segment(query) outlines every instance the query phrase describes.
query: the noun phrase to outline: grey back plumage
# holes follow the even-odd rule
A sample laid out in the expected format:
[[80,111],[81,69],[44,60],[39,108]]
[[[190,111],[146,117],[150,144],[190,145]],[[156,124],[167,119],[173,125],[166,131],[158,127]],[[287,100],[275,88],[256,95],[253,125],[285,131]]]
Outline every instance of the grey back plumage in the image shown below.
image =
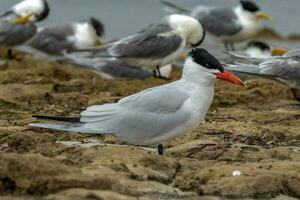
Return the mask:
[[61,55],[65,51],[70,51],[74,49],[73,43],[67,40],[67,38],[73,34],[74,34],[74,30],[72,26],[72,24],[67,24],[63,25],[57,25],[48,27],[43,29],[36,34],[32,40],[31,40],[29,45],[39,50],[52,55]]
[[287,84],[291,87],[300,87],[300,57],[298,53],[297,55],[298,50],[293,50],[283,56],[276,56],[268,58],[259,58],[257,59],[252,57],[242,56],[230,53],[234,56],[234,58],[240,60],[235,64],[227,66],[227,69],[238,72],[250,74],[279,80]]
[[207,31],[216,36],[220,36],[233,35],[238,33],[242,28],[241,24],[237,21],[238,19],[236,15],[232,9],[223,8],[221,9],[212,8],[208,10],[202,9],[198,11],[200,12],[194,12],[192,13],[193,17],[194,17],[199,20],[206,30]]
[[[177,90],[171,86],[177,82],[149,89],[131,96],[125,98],[121,100],[116,104],[108,104],[90,107],[85,111],[81,113],[81,121],[84,125],[84,128],[101,131],[105,133],[114,133],[121,139],[132,143],[147,144],[152,144],[149,140],[160,136],[160,134],[172,131],[172,130],[188,120],[190,115],[191,114],[181,109],[182,106],[188,98],[188,94],[185,92]],[[152,125],[156,123],[156,127]],[[167,102],[163,100],[168,99]]]
[[1,20],[0,23],[0,46],[3,47],[12,47],[24,44],[28,40],[33,37],[36,32],[37,28],[35,24],[31,23],[29,23],[22,25],[17,25],[10,22],[6,20]]
[[149,78],[153,76],[155,74],[151,71],[142,69],[138,67],[131,66],[127,64],[116,58],[110,57],[104,58],[106,57],[100,57],[100,58],[93,56],[89,56],[92,54],[89,52],[76,52],[78,53],[64,54],[64,55],[67,59],[68,62],[74,65],[85,68],[91,69],[102,74],[108,75],[115,78],[117,77],[120,78],[130,78],[141,79],[141,80]]
[[261,71],[261,73],[265,74],[269,74],[273,75],[277,77],[283,82],[287,83],[288,84],[292,87],[300,87],[300,61],[297,57],[293,57],[289,59],[276,59],[268,61],[261,63],[259,67]]
[[160,24],[158,25],[152,25],[136,34],[123,39],[117,42],[108,50],[110,54],[115,57],[119,57],[142,58],[161,58],[169,55],[174,52],[177,48],[179,48],[182,42],[182,38],[175,33],[173,29],[169,26],[164,24]]

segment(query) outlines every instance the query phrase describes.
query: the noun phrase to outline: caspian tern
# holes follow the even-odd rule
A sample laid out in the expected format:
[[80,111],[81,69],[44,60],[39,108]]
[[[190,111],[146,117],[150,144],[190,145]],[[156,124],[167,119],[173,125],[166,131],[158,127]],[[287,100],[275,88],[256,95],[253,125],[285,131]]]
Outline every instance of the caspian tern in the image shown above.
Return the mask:
[[[221,79],[236,84],[243,85],[242,81],[235,75],[225,70],[218,60],[204,49],[200,48],[195,48],[190,51],[183,70],[183,74],[180,80],[171,83],[148,89],[122,99],[117,103],[91,106],[81,113],[78,119],[55,117],[47,117],[45,118],[63,121],[59,123],[36,123],[30,124],[30,126],[44,128],[66,131],[86,133],[101,134],[109,133],[114,135],[121,140],[136,145],[149,145],[160,144],[165,141],[191,131],[203,121],[208,110],[214,98],[214,83],[215,79]],[[159,154],[163,154],[163,150],[162,145],[159,145]]]

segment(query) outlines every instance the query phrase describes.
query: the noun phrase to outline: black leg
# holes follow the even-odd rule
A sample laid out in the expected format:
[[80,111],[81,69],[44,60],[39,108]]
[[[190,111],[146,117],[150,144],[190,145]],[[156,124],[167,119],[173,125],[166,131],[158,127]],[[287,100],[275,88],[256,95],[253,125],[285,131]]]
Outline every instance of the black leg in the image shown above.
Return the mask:
[[293,94],[296,100],[300,101],[300,89],[292,88],[291,89]]
[[158,77],[157,72],[157,70],[153,70],[153,75],[154,77]]
[[231,50],[234,51],[236,50],[234,44],[235,43],[230,43]]
[[159,66],[157,66],[156,69],[158,76],[158,77],[162,77]]
[[162,156],[164,152],[164,149],[162,144],[159,144],[158,147],[158,154]]
[[154,70],[154,77],[159,78],[165,80],[171,80],[169,78],[165,77],[162,76],[160,70],[159,65],[158,67],[157,65],[156,70]]
[[224,44],[226,51],[230,51],[229,44],[227,42],[225,43]]
[[13,58],[13,54],[12,49],[8,49],[7,51],[7,55],[8,59],[12,60]]

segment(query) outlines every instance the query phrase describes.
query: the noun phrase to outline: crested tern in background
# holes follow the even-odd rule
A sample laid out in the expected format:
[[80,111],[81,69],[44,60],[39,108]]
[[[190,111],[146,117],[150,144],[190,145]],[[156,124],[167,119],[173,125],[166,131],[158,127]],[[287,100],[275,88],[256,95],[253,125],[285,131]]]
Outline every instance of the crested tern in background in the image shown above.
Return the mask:
[[86,48],[94,46],[101,44],[101,38],[104,34],[104,26],[100,21],[93,17],[92,16],[89,20],[81,22],[71,23],[60,25],[55,25],[44,27],[38,30],[36,34],[28,43],[25,48],[29,47],[33,52],[37,51],[42,55],[44,54],[52,56],[62,56],[64,52],[71,52],[78,49]]
[[246,0],[240,0],[241,6],[234,8],[215,8],[199,6],[192,11],[191,15],[200,21],[209,33],[217,38],[223,42],[224,42],[226,49],[229,50],[229,45],[231,46],[231,50],[235,50],[234,49],[233,43],[237,42],[241,42],[246,40],[256,35],[260,29],[260,20],[264,19],[268,20],[272,18],[266,13],[260,11],[260,9],[254,2]]
[[[236,84],[242,84],[241,80],[237,77],[224,69],[217,59],[202,48],[195,48],[190,51],[184,67],[182,78],[174,82],[145,90],[134,95],[123,98],[117,103],[92,106],[82,112],[76,123],[72,118],[72,122],[68,122],[69,118],[65,120],[61,117],[48,117],[48,119],[60,120],[65,122],[53,124],[49,123],[36,123],[30,124],[30,126],[44,128],[75,132],[99,134],[113,134],[121,140],[136,145],[149,145],[160,144],[165,141],[191,131],[199,125],[203,121],[208,110],[213,100],[214,94],[214,82],[216,78]],[[163,155],[163,150],[162,145],[159,145],[159,154]]]
[[[264,42],[257,40],[252,40],[247,43],[246,47],[245,47],[240,50],[233,51],[234,54],[251,57],[262,58],[268,58],[274,56],[281,56],[285,54],[288,50],[284,48],[275,47],[268,44]],[[226,63],[231,63],[234,61],[230,55],[229,54],[230,60],[229,59],[225,60],[221,60]],[[226,54],[227,55],[228,57],[228,54]]]
[[[260,20],[270,20],[271,16],[261,11],[259,7],[253,2],[248,0],[240,0],[241,5],[234,8],[218,8],[207,6],[203,6],[201,5],[189,12],[190,16],[194,17],[199,20],[207,32],[225,44],[226,49],[229,50],[229,49],[234,50],[234,42],[242,42],[256,35],[260,29]],[[169,7],[171,7],[178,10],[179,12],[188,11],[187,9],[178,9],[178,6],[170,2],[162,1],[162,3]]]
[[158,70],[159,77],[162,77],[159,70],[160,67],[170,64],[173,62],[184,53],[186,48],[199,46],[203,41],[205,37],[205,32],[201,24],[194,18],[184,15],[175,14],[164,17],[160,24],[151,25],[145,29],[137,33],[113,43],[93,48],[83,49],[82,51],[104,52],[110,56],[119,59],[127,65],[132,66],[154,70]]
[[229,53],[237,60],[236,64],[229,64],[225,67],[231,70],[236,72],[243,73],[278,80],[288,85],[291,89],[296,99],[300,102],[300,49],[295,49],[297,50],[292,50],[288,52],[282,56],[276,56],[265,58],[258,58],[245,56],[241,55],[237,55],[233,53]]
[[46,0],[23,0],[4,13],[0,14],[0,47],[9,48],[8,53],[8,57],[12,59],[12,52],[10,48],[18,46],[26,42],[33,37],[36,32],[37,28],[34,22],[38,22],[44,20],[49,14],[50,9]]

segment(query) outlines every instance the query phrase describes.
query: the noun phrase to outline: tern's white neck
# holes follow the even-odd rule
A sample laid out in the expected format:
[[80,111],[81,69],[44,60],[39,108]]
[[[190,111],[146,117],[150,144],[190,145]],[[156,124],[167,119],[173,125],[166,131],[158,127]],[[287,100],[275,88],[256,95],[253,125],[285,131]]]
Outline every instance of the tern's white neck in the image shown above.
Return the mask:
[[255,14],[245,10],[241,7],[239,6],[234,9],[235,14],[238,16],[239,22],[242,26],[243,27],[240,33],[236,36],[235,36],[237,41],[240,40],[244,40],[254,36],[258,32],[260,27],[260,23],[257,19],[255,15]]
[[254,13],[244,10],[241,6],[239,6],[234,9],[235,14],[239,17],[240,20],[243,25],[254,24],[259,25],[259,21],[255,15]]
[[193,62],[191,58],[188,58],[185,62],[182,77],[182,79],[188,82],[192,82],[204,87],[212,87],[213,89],[215,78],[216,80],[216,76],[206,70],[206,68],[200,66],[194,62]]
[[84,23],[78,23],[74,25],[74,32],[75,32],[74,36],[72,36],[71,40],[73,40],[75,44],[75,47],[79,49],[84,48],[91,47],[96,45],[98,40],[99,39],[95,30],[92,25],[87,22],[82,22]]

